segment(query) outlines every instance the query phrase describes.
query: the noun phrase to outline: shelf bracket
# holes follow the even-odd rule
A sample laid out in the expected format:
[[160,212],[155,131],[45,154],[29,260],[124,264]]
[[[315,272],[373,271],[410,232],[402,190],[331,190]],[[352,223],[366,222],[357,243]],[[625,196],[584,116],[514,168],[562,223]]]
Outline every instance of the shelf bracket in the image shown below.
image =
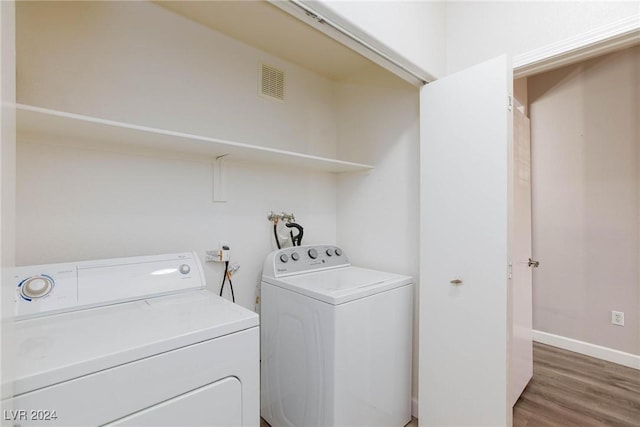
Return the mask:
[[213,202],[227,202],[227,181],[225,165],[224,165],[226,154],[216,157],[212,165],[213,179]]

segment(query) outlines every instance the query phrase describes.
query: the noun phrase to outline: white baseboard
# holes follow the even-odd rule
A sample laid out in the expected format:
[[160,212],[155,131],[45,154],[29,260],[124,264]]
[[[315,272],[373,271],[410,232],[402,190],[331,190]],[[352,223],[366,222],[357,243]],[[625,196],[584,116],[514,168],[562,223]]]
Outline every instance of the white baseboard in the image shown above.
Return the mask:
[[412,400],[412,415],[414,418],[418,418],[418,401],[417,397],[413,397]]
[[596,358],[640,370],[640,355],[636,355],[593,344],[541,331],[533,330],[533,340],[537,342],[549,345],[571,351]]
[[[533,330],[533,340],[537,342],[549,345],[571,351],[603,360],[640,370],[640,355],[636,355],[593,344],[537,330]],[[419,419],[418,404],[418,398],[412,397],[412,416]]]

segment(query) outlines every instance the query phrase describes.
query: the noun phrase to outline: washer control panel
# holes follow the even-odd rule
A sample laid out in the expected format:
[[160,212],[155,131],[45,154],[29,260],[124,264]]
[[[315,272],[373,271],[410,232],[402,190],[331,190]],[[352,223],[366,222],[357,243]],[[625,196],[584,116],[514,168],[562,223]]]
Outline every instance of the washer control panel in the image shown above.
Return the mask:
[[334,245],[313,245],[309,246],[300,246],[281,249],[270,254],[267,258],[264,265],[263,274],[272,277],[280,277],[295,273],[309,272],[339,267],[350,266],[349,261],[342,249]]
[[195,253],[181,253],[175,254],[111,259],[80,262],[18,267],[6,270],[3,279],[15,285],[14,314],[16,319],[21,319],[140,299],[192,289],[202,289],[205,285],[204,275],[199,259]]

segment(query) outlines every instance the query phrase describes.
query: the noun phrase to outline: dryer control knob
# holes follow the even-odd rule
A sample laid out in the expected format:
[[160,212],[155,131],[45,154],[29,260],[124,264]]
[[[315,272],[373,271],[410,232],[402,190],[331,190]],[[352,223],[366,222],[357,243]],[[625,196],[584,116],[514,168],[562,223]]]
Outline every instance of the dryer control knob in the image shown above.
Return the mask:
[[179,272],[182,274],[187,274],[189,273],[191,269],[189,265],[185,264],[181,264],[179,268]]
[[297,252],[293,252],[291,255],[291,259],[294,261],[298,261],[300,257],[298,253]]
[[342,254],[342,250],[340,248],[336,248],[335,251],[336,256],[341,256]]
[[40,298],[46,296],[52,290],[53,286],[53,280],[50,278],[45,276],[39,275],[28,279],[22,283],[20,290],[21,295],[25,298],[28,299]]
[[333,256],[334,252],[333,249],[329,248],[326,251],[327,256]]
[[308,254],[311,259],[316,259],[318,255],[317,250],[313,248],[312,248],[308,250]]
[[287,263],[289,258],[287,254],[281,254],[279,258],[282,263]]

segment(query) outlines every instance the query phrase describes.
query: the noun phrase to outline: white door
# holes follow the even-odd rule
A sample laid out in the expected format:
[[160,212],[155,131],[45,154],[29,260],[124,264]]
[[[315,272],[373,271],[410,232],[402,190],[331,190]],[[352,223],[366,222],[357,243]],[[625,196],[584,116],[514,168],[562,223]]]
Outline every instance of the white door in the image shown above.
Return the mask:
[[513,192],[511,213],[512,235],[512,277],[511,286],[512,308],[512,319],[513,325],[511,351],[511,388],[510,405],[514,405],[531,378],[533,374],[532,349],[532,273],[529,261],[532,254],[531,225],[531,179],[530,123],[528,118],[518,109],[514,109],[514,139],[512,156],[513,174],[511,175]]
[[503,426],[512,424],[509,385],[510,298],[508,282],[509,246],[508,220],[509,200],[509,157],[512,140],[512,114],[508,105],[513,83],[510,62],[503,56],[451,75],[423,87],[420,94],[421,164],[420,214],[421,218],[420,241],[419,426]]

